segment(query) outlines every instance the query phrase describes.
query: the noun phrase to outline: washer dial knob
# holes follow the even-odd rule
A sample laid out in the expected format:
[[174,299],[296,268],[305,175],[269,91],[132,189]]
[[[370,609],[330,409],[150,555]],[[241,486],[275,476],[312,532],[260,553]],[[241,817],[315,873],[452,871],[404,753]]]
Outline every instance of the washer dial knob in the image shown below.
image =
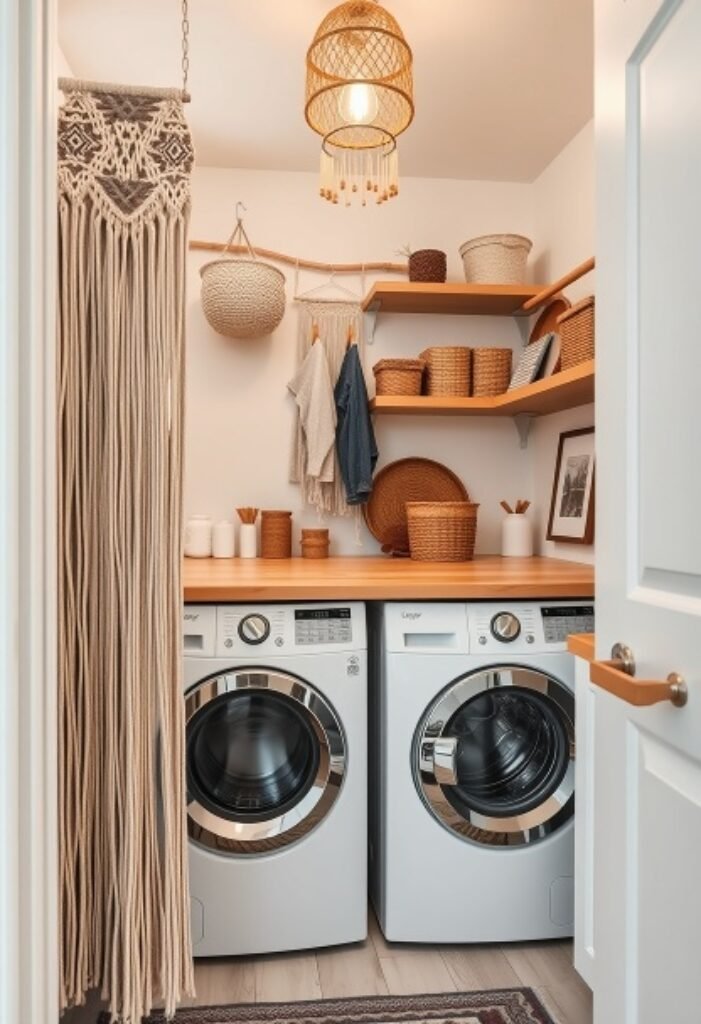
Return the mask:
[[255,613],[245,616],[241,621],[238,628],[239,636],[245,643],[253,645],[261,644],[266,640],[270,633],[270,624],[267,618],[260,614]]
[[508,643],[515,641],[521,633],[521,625],[519,619],[512,612],[500,612],[495,615],[491,622],[491,631],[494,637],[501,642]]

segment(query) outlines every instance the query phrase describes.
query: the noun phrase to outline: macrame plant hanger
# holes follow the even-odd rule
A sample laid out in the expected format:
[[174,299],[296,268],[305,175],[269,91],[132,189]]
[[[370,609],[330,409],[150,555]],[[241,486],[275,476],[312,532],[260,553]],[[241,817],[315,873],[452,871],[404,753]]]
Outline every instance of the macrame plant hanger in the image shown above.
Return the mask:
[[59,111],[58,140],[58,554],[59,740],[60,999],[63,1008],[84,1004],[88,990],[97,988],[108,1004],[110,1020],[138,1024],[159,1001],[170,1018],[182,997],[194,993],[188,894],[184,722],[180,651],[185,284],[193,147],[181,104],[188,102],[189,28],[187,0],[181,0],[182,88],[161,89],[59,79],[65,100]]

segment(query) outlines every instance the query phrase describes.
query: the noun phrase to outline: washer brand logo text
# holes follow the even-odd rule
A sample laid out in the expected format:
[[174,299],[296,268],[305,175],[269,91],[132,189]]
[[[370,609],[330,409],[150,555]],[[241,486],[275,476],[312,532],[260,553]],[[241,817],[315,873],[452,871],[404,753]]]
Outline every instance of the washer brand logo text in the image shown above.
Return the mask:
[[405,611],[401,613],[401,618],[411,620],[416,620],[422,616],[422,612],[409,612]]
[[185,621],[190,621],[194,622],[200,617],[198,613],[186,613],[184,616]]

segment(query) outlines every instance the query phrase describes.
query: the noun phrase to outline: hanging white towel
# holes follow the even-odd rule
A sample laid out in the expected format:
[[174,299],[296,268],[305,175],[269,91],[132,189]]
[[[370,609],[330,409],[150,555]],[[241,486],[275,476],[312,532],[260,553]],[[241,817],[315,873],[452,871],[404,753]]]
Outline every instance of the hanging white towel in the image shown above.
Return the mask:
[[288,384],[288,388],[295,397],[299,412],[299,421],[301,429],[301,449],[298,455],[300,459],[304,477],[320,483],[328,483],[334,481],[334,449],[337,418],[332,383],[324,346],[318,340],[311,348],[295,376]]

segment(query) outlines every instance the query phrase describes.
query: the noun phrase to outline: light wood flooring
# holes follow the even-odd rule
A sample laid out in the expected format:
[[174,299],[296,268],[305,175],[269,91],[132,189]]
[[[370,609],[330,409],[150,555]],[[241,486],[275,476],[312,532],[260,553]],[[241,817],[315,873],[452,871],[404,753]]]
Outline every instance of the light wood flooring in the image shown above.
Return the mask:
[[196,961],[197,998],[192,1001],[196,1006],[246,1002],[288,1001],[372,995],[425,993],[527,986],[535,988],[558,1024],[592,1024],[591,992],[572,967],[572,946],[570,942],[542,942],[492,946],[407,946],[387,943],[371,913],[369,939],[362,944],[293,954]]

